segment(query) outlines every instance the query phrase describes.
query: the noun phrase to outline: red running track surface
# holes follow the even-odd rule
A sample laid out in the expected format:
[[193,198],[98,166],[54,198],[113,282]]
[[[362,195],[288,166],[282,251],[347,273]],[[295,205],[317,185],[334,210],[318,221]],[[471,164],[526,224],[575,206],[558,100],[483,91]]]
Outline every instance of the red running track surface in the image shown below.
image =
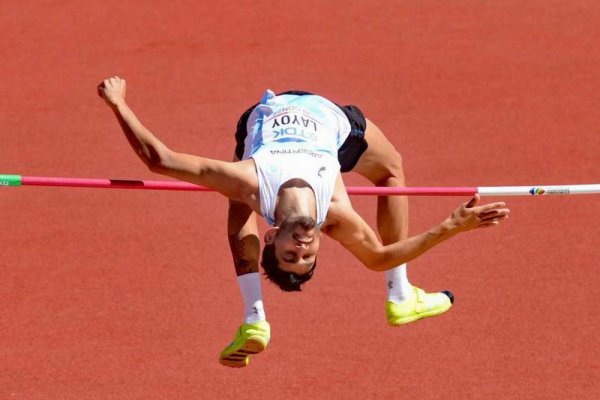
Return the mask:
[[[324,244],[316,277],[301,294],[284,294],[265,282],[264,296],[273,334],[271,345],[244,370],[222,368],[216,360],[241,321],[242,307],[226,240],[226,201],[215,194],[42,188],[0,190],[0,399],[196,399],[200,398],[397,399],[599,399],[598,288],[599,197],[508,198],[513,214],[503,227],[459,236],[410,263],[410,280],[429,291],[449,289],[457,295],[454,309],[442,316],[394,330],[384,323],[384,276],[366,270],[329,239]],[[113,117],[96,95],[96,83],[114,73],[128,79],[128,100],[144,122],[174,149],[228,160],[232,155],[234,126],[240,113],[266,90],[302,89],[320,93],[342,103],[359,105],[403,154],[408,184],[415,186],[492,186],[543,183],[585,183],[599,181],[600,5],[594,1],[392,1],[164,2],[116,2],[34,1],[0,3],[0,172],[27,175],[155,179],[131,152]],[[411,200],[411,233],[417,233],[442,220],[463,198],[420,198]],[[375,205],[373,198],[355,198],[354,205],[373,225]],[[347,184],[366,184],[356,176],[347,176]]]

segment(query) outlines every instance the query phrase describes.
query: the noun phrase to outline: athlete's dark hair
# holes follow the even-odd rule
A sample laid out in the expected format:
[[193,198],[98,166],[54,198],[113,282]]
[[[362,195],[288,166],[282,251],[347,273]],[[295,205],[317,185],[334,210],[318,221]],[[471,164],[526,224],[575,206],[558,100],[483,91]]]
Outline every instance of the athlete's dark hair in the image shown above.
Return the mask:
[[279,262],[275,255],[275,246],[272,244],[265,244],[263,250],[261,264],[268,279],[277,285],[281,290],[290,292],[293,291],[302,291],[301,286],[312,278],[316,265],[316,258],[311,269],[306,274],[300,275],[290,272],[284,271],[279,268]]

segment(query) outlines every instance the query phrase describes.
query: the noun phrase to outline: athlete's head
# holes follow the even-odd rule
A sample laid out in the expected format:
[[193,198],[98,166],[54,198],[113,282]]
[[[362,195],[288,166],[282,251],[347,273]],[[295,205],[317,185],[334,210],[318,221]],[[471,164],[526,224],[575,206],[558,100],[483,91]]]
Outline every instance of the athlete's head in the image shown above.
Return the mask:
[[316,264],[316,260],[320,242],[320,232],[313,218],[307,217],[296,217],[284,220],[279,227],[270,228],[265,234],[265,244],[262,255],[262,265],[269,280],[275,283],[284,291],[300,291],[302,285],[312,277]]

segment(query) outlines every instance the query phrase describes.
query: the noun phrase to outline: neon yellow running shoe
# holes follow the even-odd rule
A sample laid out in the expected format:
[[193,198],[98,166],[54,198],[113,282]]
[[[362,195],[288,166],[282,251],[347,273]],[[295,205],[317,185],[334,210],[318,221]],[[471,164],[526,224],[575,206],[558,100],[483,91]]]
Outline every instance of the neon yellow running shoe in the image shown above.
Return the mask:
[[439,315],[450,309],[454,301],[454,297],[452,293],[448,291],[433,293],[427,293],[418,287],[413,287],[413,295],[408,299],[399,304],[388,300],[386,303],[386,312],[389,325],[396,326],[410,323],[420,319]]
[[234,339],[221,353],[218,361],[223,365],[236,368],[244,367],[249,364],[249,356],[253,354],[257,354],[266,349],[270,339],[270,324],[266,321],[261,321],[254,323],[246,323],[241,325]]

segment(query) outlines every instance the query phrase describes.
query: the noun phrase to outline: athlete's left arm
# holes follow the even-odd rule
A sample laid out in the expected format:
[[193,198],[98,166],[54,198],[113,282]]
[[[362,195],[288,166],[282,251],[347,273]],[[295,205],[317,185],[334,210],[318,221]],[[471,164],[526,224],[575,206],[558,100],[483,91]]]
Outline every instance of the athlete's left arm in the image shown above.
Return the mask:
[[353,209],[344,184],[341,174],[338,173],[335,186],[334,194],[327,215],[327,220],[322,229],[323,232],[337,241],[354,255],[369,269],[378,270],[384,255],[384,248],[374,231],[370,227],[357,212]]
[[343,183],[339,176],[334,198],[328,214],[328,223],[324,228],[324,232],[336,240],[360,260],[367,268],[377,271],[382,271],[394,268],[419,256],[437,245],[461,232],[498,225],[500,221],[508,217],[509,211],[503,202],[492,203],[479,206],[479,195],[475,195],[469,202],[461,204],[452,214],[441,223],[418,235],[387,245],[382,245],[375,233],[356,211],[351,206],[348,196],[340,193],[337,186]]

